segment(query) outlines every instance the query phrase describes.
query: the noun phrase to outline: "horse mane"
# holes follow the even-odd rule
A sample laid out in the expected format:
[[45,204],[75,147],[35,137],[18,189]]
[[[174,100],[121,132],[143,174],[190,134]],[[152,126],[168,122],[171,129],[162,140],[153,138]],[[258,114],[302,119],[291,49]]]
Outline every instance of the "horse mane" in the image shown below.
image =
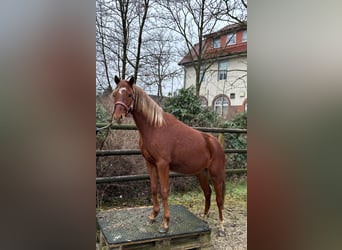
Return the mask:
[[148,95],[139,87],[137,85],[133,85],[133,88],[135,92],[135,97],[133,106],[136,110],[140,112],[146,117],[147,121],[150,125],[159,127],[164,126],[165,122],[163,114],[164,112],[162,108]]

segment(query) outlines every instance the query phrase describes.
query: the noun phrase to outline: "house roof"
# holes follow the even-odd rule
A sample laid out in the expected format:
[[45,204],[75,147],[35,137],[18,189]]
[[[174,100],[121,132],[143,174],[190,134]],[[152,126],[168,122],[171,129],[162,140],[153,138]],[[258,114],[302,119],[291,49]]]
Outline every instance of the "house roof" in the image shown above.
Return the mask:
[[206,38],[219,36],[224,34],[228,34],[230,32],[235,32],[241,30],[243,30],[247,28],[247,23],[245,22],[241,23],[239,23],[227,25],[221,29],[215,32],[208,34],[204,36]]
[[[217,31],[204,36],[206,38],[202,42],[203,47],[207,47],[204,56],[203,54],[203,59],[207,60],[216,58],[220,58],[240,54],[247,52],[247,42],[240,43],[233,45],[227,46],[223,48],[221,47],[216,49],[209,47],[211,46],[210,42],[207,42],[209,38],[211,38],[227,34],[230,32],[235,32],[241,30],[246,29],[246,24],[235,24],[231,25],[228,25]],[[196,57],[199,48],[199,44],[196,44],[191,52],[184,56],[178,64],[181,65],[189,64],[195,60],[196,62]]]

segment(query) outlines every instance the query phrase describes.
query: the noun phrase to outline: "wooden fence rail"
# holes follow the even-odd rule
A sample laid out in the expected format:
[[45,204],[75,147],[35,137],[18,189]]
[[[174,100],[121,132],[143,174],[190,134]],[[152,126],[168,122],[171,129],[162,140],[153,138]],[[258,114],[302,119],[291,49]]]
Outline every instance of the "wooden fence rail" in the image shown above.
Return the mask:
[[[127,155],[140,155],[141,153],[142,152],[138,149],[123,149],[125,150],[120,149],[118,150],[97,150],[96,152],[96,156],[102,157],[103,156],[110,156]],[[247,153],[247,150],[245,149],[224,149],[224,152],[227,153]]]
[[[225,128],[217,128],[199,127],[191,127],[193,128],[203,132],[216,133],[247,133],[247,129],[243,129]],[[134,125],[128,124],[116,125],[118,124],[113,124],[108,128],[116,130],[137,130],[137,127]],[[109,124],[103,123],[96,123],[96,127],[100,128],[105,126]]]
[[[149,180],[149,174],[142,174],[140,175],[113,176],[109,177],[96,177],[96,184],[101,184],[115,182],[121,182],[143,180]],[[109,156],[128,155],[141,155],[141,151],[138,149],[120,149],[118,150],[96,150],[96,156],[99,157]],[[194,127],[193,128],[203,132],[214,133],[247,133],[247,129],[218,128]],[[110,129],[119,130],[137,130],[137,127],[134,125],[123,124],[121,125],[113,124],[109,126]],[[232,174],[237,173],[246,173],[248,168],[242,168],[240,169],[226,169],[226,173]],[[224,149],[224,153],[247,153],[247,149]],[[182,174],[170,172],[170,177],[181,177],[188,176]],[[99,128],[107,126],[109,124],[101,123],[96,123],[96,127]]]
[[[149,180],[149,175],[147,174],[141,174],[139,175],[130,175],[120,176],[104,177],[100,177],[96,178],[96,184],[102,184],[114,182],[121,182],[134,181],[145,180]],[[248,172],[246,168],[242,168],[240,169],[226,169],[226,174],[231,174],[244,173]],[[171,172],[170,175],[170,177],[189,177],[193,175],[186,175],[178,173]]]

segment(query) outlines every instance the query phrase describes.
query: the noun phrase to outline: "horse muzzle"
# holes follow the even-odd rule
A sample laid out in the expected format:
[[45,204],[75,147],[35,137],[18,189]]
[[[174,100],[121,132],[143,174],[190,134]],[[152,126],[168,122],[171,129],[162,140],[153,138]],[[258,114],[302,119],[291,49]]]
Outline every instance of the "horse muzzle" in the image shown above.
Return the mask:
[[123,102],[119,101],[118,101],[114,104],[114,108],[113,117],[115,121],[119,122],[124,118],[131,112],[132,108],[128,106]]

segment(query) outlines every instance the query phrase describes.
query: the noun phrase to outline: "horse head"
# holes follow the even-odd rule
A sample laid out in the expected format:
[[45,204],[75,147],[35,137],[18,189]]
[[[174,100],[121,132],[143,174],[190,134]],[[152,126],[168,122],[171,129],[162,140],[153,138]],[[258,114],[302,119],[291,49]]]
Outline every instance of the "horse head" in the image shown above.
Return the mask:
[[134,98],[134,93],[133,84],[135,84],[135,79],[133,75],[128,81],[126,80],[122,80],[118,77],[116,75],[114,79],[116,84],[117,85],[112,94],[112,96],[114,100],[114,105],[113,116],[116,121],[119,122],[131,112],[133,108]]

